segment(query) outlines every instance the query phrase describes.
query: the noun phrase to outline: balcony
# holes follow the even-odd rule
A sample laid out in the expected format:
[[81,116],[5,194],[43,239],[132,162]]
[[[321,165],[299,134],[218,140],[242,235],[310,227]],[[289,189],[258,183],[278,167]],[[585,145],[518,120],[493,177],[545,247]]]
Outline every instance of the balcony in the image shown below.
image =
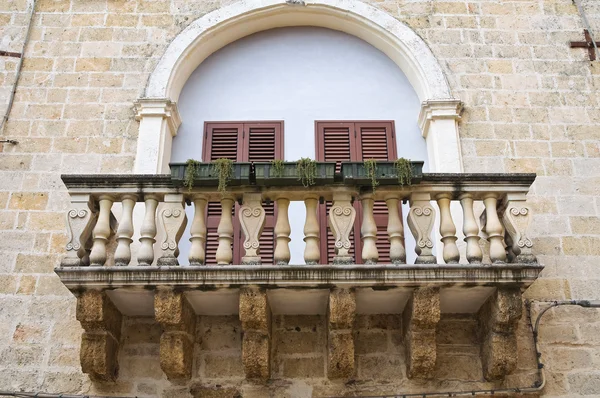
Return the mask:
[[[531,174],[425,174],[411,185],[381,185],[374,191],[358,182],[340,182],[310,186],[232,185],[224,193],[210,186],[180,187],[167,175],[66,175],[62,177],[72,200],[66,217],[70,234],[65,256],[55,272],[78,299],[77,317],[83,328],[81,366],[95,380],[115,380],[117,373],[122,316],[153,316],[163,329],[160,345],[161,368],[171,381],[191,378],[196,316],[239,315],[243,331],[242,358],[244,372],[248,380],[267,381],[271,374],[271,315],[326,315],[328,335],[327,374],[328,379],[351,379],[355,369],[353,326],[356,314],[401,314],[408,378],[431,378],[436,362],[435,330],[442,314],[471,314],[480,322],[483,375],[488,380],[500,380],[516,368],[516,326],[521,316],[521,292],[537,278],[543,267],[537,263],[528,232],[531,213],[525,197],[536,176]],[[307,211],[304,222],[304,264],[290,264],[289,203],[303,202]],[[274,264],[262,264],[259,241],[265,218],[264,202],[277,203]],[[327,221],[334,234],[335,254],[333,264],[320,264],[318,206],[323,200],[332,202]],[[220,202],[222,211],[218,225],[217,265],[205,266],[206,210],[208,202]],[[391,264],[378,264],[377,232],[373,211],[374,201],[385,201],[388,208],[387,227]],[[356,217],[355,200],[361,203],[362,264],[353,264],[351,230]],[[245,237],[242,264],[232,264],[233,216],[238,217]],[[191,207],[190,246],[185,261],[179,251],[180,239],[187,225],[186,207]],[[401,202],[408,202],[407,224],[416,244],[406,248],[404,221],[398,209]],[[415,250],[415,264],[405,264],[406,250]],[[464,233],[464,242],[457,242],[456,224]],[[134,221],[137,211],[142,211],[140,223]],[[241,206],[234,216],[232,210],[237,202]]]

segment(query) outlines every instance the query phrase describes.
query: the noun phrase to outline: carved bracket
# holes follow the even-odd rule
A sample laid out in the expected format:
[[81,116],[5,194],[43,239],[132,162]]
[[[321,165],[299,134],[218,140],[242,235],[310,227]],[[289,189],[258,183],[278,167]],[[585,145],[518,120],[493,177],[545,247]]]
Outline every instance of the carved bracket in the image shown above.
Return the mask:
[[415,251],[418,256],[415,262],[417,264],[433,264],[437,261],[432,251],[433,247],[433,242],[431,239],[431,234],[435,218],[435,210],[430,204],[429,200],[424,200],[424,198],[411,198],[410,203],[410,210],[408,216],[408,224],[416,242]]
[[271,344],[271,312],[266,292],[264,289],[257,289],[248,288],[240,290],[239,315],[243,330],[242,355],[242,360],[245,374],[247,379],[256,380],[265,382],[270,378],[271,366],[270,358]]
[[355,295],[353,291],[349,289],[336,289],[330,290],[328,309],[328,379],[348,379],[354,376],[355,371],[353,326],[356,312],[356,304]]
[[82,336],[80,356],[82,371],[88,374],[93,381],[115,381],[118,375],[118,354],[121,331],[122,316],[104,291],[94,290],[86,290],[77,299],[76,317],[85,331]]
[[260,242],[259,240],[263,230],[265,222],[265,211],[262,205],[261,194],[245,194],[243,200],[244,204],[240,209],[240,214],[239,216],[241,225],[245,238],[243,245],[246,254],[242,258],[242,264],[255,265],[261,263],[260,252]]
[[183,195],[178,194],[176,195],[165,195],[165,203],[159,213],[159,228],[162,230],[159,236],[164,235],[160,247],[162,254],[157,261],[157,265],[179,265],[177,258],[179,254],[178,244],[181,237],[187,224],[187,217],[183,205]]
[[503,221],[506,232],[510,239],[510,249],[515,257],[514,261],[521,263],[536,263],[538,259],[532,254],[533,243],[528,235],[528,231],[531,220],[531,212],[529,208],[525,206],[524,202],[510,201],[507,205],[503,215]]
[[329,226],[335,238],[335,249],[334,264],[349,264],[354,263],[353,257],[348,253],[351,246],[350,235],[353,228],[356,215],[356,211],[352,205],[350,195],[340,195],[338,198],[334,197],[334,202],[329,213]]
[[61,261],[61,266],[76,266],[89,265],[89,254],[91,247],[91,238],[93,227],[97,220],[97,213],[90,201],[90,195],[72,196],[72,208],[67,212],[66,219],[69,237],[66,247],[67,253]]

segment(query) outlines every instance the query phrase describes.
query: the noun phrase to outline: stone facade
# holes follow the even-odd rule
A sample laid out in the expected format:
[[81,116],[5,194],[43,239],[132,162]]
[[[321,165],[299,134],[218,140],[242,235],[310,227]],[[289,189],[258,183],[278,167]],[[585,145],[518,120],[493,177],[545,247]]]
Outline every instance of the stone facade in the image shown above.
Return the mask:
[[[250,318],[202,316],[190,321],[186,301],[172,292],[169,317],[119,319],[122,328],[101,293],[88,297],[90,312],[83,309],[54,273],[68,241],[64,220],[69,201],[60,173],[131,173],[136,152],[138,125],[134,118],[133,102],[144,94],[148,77],[172,39],[194,19],[230,3],[226,1],[66,0],[38,0],[13,108],[2,136],[20,143],[0,145],[0,389],[106,395],[206,397],[321,396],[455,390],[531,385],[535,377],[535,360],[526,319],[508,319],[501,313],[512,293],[501,292],[476,316],[442,314],[438,320],[425,322],[427,333],[415,329],[415,319],[394,315],[357,315],[353,324],[331,330],[332,316],[273,316],[269,325],[243,326]],[[527,200],[534,209],[532,237],[537,258],[546,268],[542,275],[522,296],[531,299],[599,299],[600,277],[596,274],[600,253],[600,62],[589,62],[586,50],[568,48],[568,40],[583,40],[582,21],[572,0],[473,0],[467,1],[387,0],[372,4],[405,23],[427,42],[443,69],[455,96],[465,102],[459,134],[465,172],[534,172],[539,175]],[[539,335],[547,375],[546,396],[600,395],[600,310],[562,306],[546,315]],[[28,3],[24,0],[0,0],[1,50],[20,52],[26,28]],[[90,374],[83,374],[79,356],[111,344],[119,332],[118,379],[103,361],[89,363]],[[0,57],[0,98],[5,101],[13,83],[18,58]],[[415,359],[414,337],[422,332],[429,336],[417,344],[438,345],[435,363]],[[328,369],[338,353],[349,359],[350,344],[354,353],[354,370],[344,366],[342,379],[328,377]],[[600,36],[600,2],[589,0],[583,3],[592,27]],[[264,385],[264,362],[247,360],[250,347],[270,363],[271,381]],[[516,339],[508,344],[520,354],[516,363],[499,340],[516,327]],[[485,382],[504,366],[515,371],[502,382]],[[425,370],[432,381],[410,380],[406,377],[414,367]],[[175,347],[171,364],[161,362],[158,354],[167,347]],[[245,381],[249,370],[260,382]],[[271,348],[260,342],[270,334]]]

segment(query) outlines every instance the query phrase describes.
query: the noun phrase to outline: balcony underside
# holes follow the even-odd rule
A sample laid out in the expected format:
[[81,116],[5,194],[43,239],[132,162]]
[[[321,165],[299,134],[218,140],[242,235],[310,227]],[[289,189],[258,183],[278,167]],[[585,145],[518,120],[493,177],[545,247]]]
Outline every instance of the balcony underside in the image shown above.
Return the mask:
[[250,286],[266,288],[272,312],[276,314],[296,314],[313,315],[326,313],[328,296],[331,288],[354,288],[356,293],[356,308],[358,314],[372,314],[401,313],[410,298],[414,288],[428,286],[440,288],[440,309],[442,313],[476,313],[497,287],[527,287],[536,279],[543,267],[537,264],[467,265],[434,264],[430,265],[379,265],[375,266],[353,265],[249,266],[188,266],[154,267],[150,266],[57,268],[56,272],[67,287],[74,292],[89,289],[107,290],[110,298],[124,316],[154,316],[153,302],[154,290],[163,287],[184,291],[187,298],[197,315],[226,315],[239,314],[239,288]]

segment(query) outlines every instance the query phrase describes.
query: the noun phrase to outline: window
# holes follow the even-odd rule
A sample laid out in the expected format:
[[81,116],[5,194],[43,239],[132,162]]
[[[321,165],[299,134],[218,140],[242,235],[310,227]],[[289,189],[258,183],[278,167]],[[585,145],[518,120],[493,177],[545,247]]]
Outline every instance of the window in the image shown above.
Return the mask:
[[[204,134],[203,161],[208,162],[221,158],[226,158],[238,162],[263,162],[278,159],[283,159],[283,122],[206,122]],[[211,265],[217,264],[215,257],[218,244],[217,228],[220,219],[221,207],[219,202],[209,202],[207,208],[207,219],[206,264]],[[263,204],[266,212],[265,227],[260,240],[261,255],[263,264],[272,264],[274,251],[274,229],[276,217],[276,209],[274,204],[267,205]],[[243,241],[242,233],[238,217],[237,217],[239,205],[235,204],[234,213],[233,264],[240,264],[244,252],[242,247]]]
[[[342,121],[338,122],[322,121],[316,121],[316,155],[318,161],[334,161],[338,163],[336,168],[338,172],[342,161],[360,161],[368,159],[374,159],[384,161],[395,160],[397,156],[395,134],[393,121]],[[385,201],[376,201],[374,207],[374,216],[377,227],[377,245],[380,263],[389,263],[389,243],[387,233],[387,207]],[[327,235],[327,239],[321,239],[321,262],[331,263],[334,255],[334,238],[327,225],[327,215],[332,202],[327,202],[319,207],[319,217],[321,236]],[[355,258],[356,264],[363,263],[360,254],[353,250],[361,240],[355,238],[360,236],[360,228],[362,217],[361,205],[357,201],[354,205],[357,211],[356,221],[350,238],[354,240],[351,253]]]

